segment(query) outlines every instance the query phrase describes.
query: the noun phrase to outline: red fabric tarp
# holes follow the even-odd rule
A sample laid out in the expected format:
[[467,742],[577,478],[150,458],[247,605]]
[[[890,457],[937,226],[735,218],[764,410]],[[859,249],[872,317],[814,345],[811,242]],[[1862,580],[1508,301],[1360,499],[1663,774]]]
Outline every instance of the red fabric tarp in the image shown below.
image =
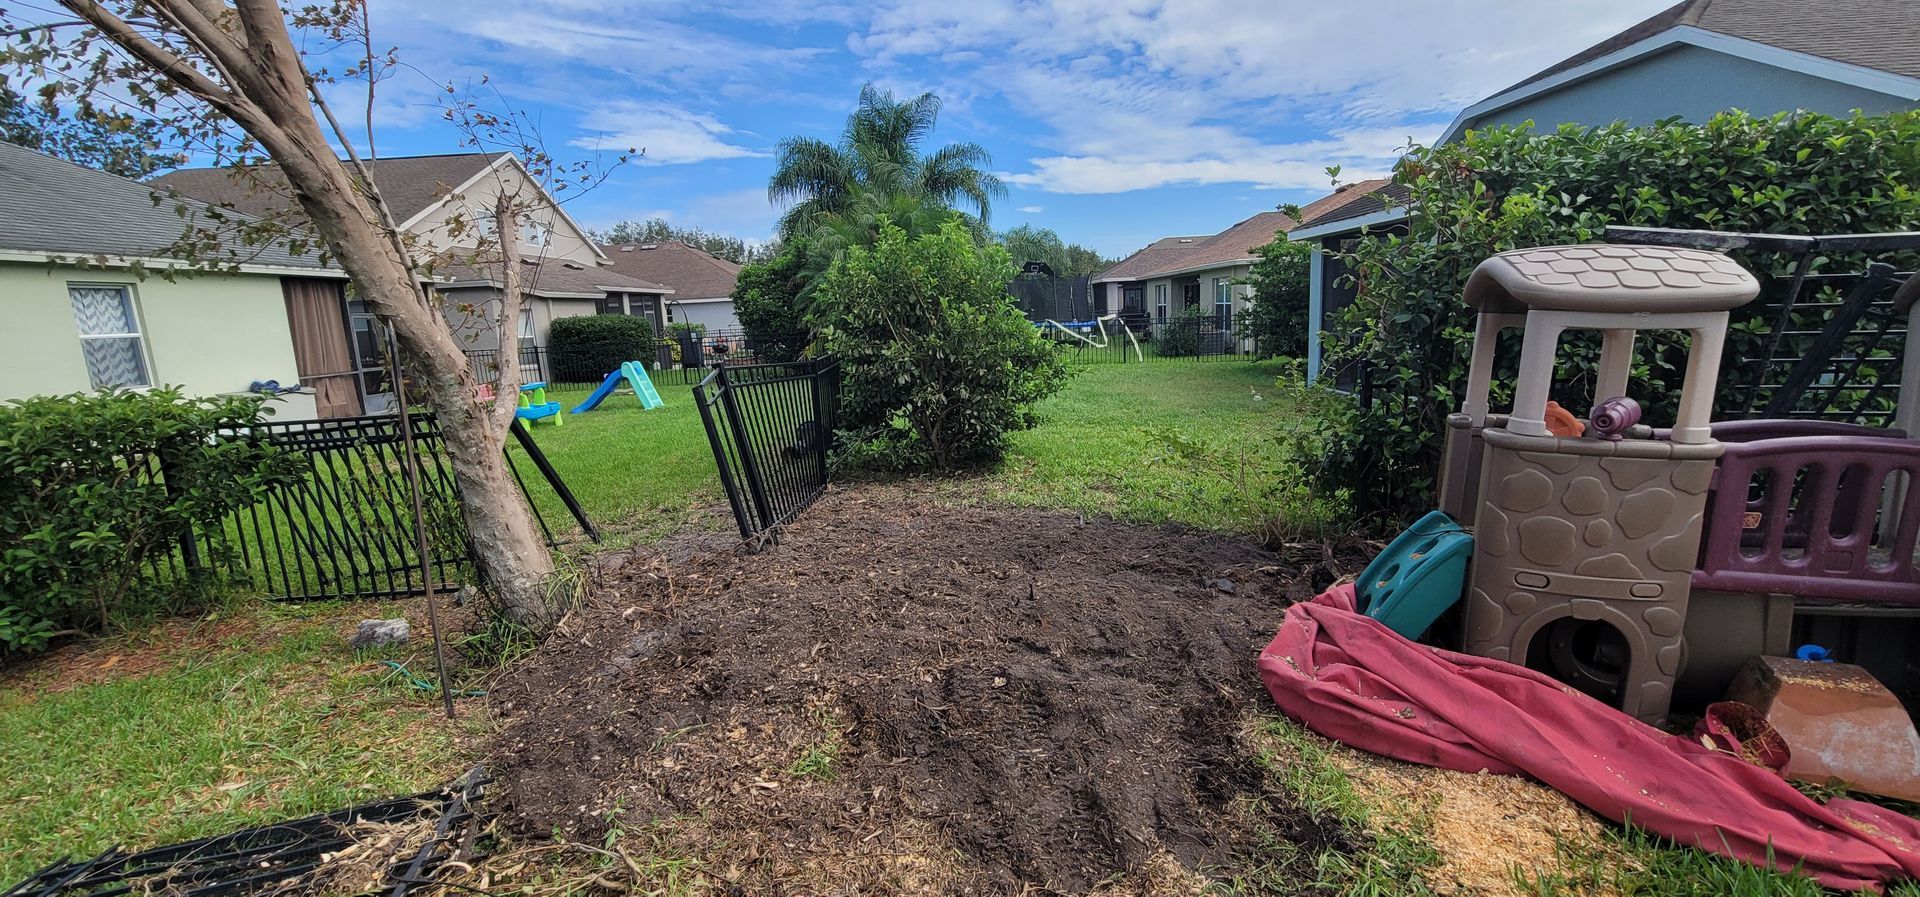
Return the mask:
[[1772,772],[1682,737],[1666,734],[1546,676],[1513,664],[1418,645],[1355,611],[1354,587],[1346,584],[1288,610],[1278,634],[1258,659],[1262,681],[1285,713],[1322,735],[1379,755],[1453,770],[1531,776],[1604,817],[1686,844],[1753,863],[1798,870],[1829,887],[1855,890],[1920,876],[1920,821],[1871,804],[1851,800],[1813,801]]

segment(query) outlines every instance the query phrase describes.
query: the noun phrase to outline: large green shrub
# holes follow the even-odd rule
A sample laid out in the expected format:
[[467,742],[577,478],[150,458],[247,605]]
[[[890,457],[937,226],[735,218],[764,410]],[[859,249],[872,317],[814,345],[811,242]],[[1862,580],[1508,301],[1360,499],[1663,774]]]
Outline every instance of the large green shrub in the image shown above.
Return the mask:
[[1254,293],[1250,307],[1235,321],[1236,335],[1255,340],[1255,350],[1259,357],[1303,358],[1306,353],[1312,250],[1311,244],[1290,242],[1284,233],[1254,250],[1258,260],[1251,267],[1248,279]]
[[954,220],[935,232],[912,237],[896,226],[884,225],[873,247],[849,246],[821,282],[816,296],[826,347],[843,362],[841,423],[848,436],[848,456],[854,463],[896,469],[947,469],[999,461],[1006,448],[1009,434],[1033,425],[1032,405],[1062,387],[1068,373],[1057,348],[1044,339],[1017,309],[1004,288],[1015,270],[1003,247],[979,244],[965,226]]
[[558,318],[550,324],[548,353],[551,376],[560,381],[594,381],[618,369],[625,362],[637,360],[653,368],[656,360],[654,330],[646,318],[621,315],[595,315]]
[[[1839,119],[1807,113],[1760,118],[1727,112],[1700,126],[1671,121],[1649,126],[1562,127],[1548,134],[1517,126],[1469,132],[1460,143],[1414,150],[1398,165],[1394,180],[1410,189],[1410,231],[1405,237],[1367,235],[1343,254],[1359,293],[1334,338],[1330,365],[1365,364],[1376,401],[1329,448],[1321,469],[1326,486],[1350,487],[1362,515],[1404,518],[1431,506],[1445,415],[1457,407],[1471,335],[1471,318],[1459,296],[1471,270],[1489,255],[1513,248],[1600,240],[1607,224],[1799,234],[1914,230],[1920,223],[1920,112]],[[1642,340],[1630,392],[1659,411],[1670,401],[1683,351],[1670,341]],[[1577,342],[1562,355],[1558,398],[1576,410],[1586,408],[1596,347]],[[1726,370],[1740,370],[1761,338],[1764,320],[1738,321],[1728,344]],[[1741,255],[1740,260],[1763,275],[1779,260]]]
[[216,526],[229,513],[258,501],[269,487],[295,476],[289,457],[244,434],[263,421],[260,398],[187,399],[171,388],[142,393],[124,391],[37,398],[0,405],[0,654],[37,650],[56,635],[99,631],[182,599],[178,584],[152,580],[149,562],[172,551],[195,526]]
[[803,248],[790,242],[779,255],[767,261],[744,266],[739,273],[734,292],[734,312],[760,360],[771,362],[786,362],[800,359],[808,344],[810,334],[798,301],[806,265]]

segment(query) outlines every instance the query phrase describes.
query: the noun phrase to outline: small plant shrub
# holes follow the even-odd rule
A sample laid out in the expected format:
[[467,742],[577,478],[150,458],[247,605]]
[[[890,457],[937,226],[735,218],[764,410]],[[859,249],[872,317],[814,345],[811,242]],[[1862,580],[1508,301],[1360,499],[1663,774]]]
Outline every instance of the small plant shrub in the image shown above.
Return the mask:
[[744,266],[737,279],[734,294],[734,311],[760,359],[769,362],[790,362],[802,357],[809,342],[809,330],[799,302],[806,266],[802,252],[798,247],[790,246],[777,256],[765,262]]
[[[1695,126],[1673,120],[1638,128],[1619,124],[1585,129],[1568,125],[1546,134],[1523,126],[1469,132],[1459,143],[1415,149],[1396,167],[1395,180],[1410,190],[1410,232],[1404,236],[1365,235],[1341,255],[1359,292],[1332,339],[1331,366],[1365,364],[1375,400],[1329,447],[1320,469],[1324,487],[1352,489],[1358,513],[1382,523],[1410,517],[1431,507],[1445,415],[1456,408],[1471,340],[1471,317],[1460,295],[1469,274],[1487,256],[1509,249],[1600,240],[1610,224],[1790,234],[1854,233],[1914,230],[1920,217],[1920,111],[1842,119],[1806,113],[1761,118],[1732,111]],[[1631,393],[1660,421],[1678,383],[1681,352],[1671,340],[1644,339],[1632,373]],[[1598,343],[1576,343],[1561,355],[1558,399],[1583,409],[1590,394]],[[1763,343],[1768,323],[1736,315],[1722,371],[1738,372]],[[1748,267],[1765,276],[1776,259],[1735,254]],[[1839,272],[1852,260],[1825,260]]]
[[560,381],[595,381],[616,370],[626,361],[640,361],[653,368],[656,359],[654,331],[649,321],[644,318],[622,315],[594,315],[558,318],[550,325],[548,356],[551,376]]
[[297,478],[297,460],[257,440],[234,436],[262,423],[262,399],[251,397],[189,399],[173,389],[139,393],[123,391],[36,398],[0,405],[0,654],[38,650],[59,634],[98,632],[159,609],[174,609],[194,594],[152,577],[147,564],[170,553],[196,527],[215,527],[230,513],[259,501],[269,487]]
[[1198,305],[1185,308],[1172,316],[1163,327],[1157,328],[1160,332],[1156,336],[1157,354],[1164,357],[1189,357],[1199,355],[1202,329],[1205,321],[1212,318]]
[[1303,358],[1306,354],[1310,276],[1313,251],[1309,244],[1292,242],[1282,233],[1273,241],[1254,250],[1258,260],[1252,265],[1247,282],[1254,288],[1253,302],[1235,321],[1237,337],[1254,339],[1257,357]]
[[1005,452],[1009,434],[1033,425],[1032,405],[1064,385],[1068,372],[1058,349],[1043,338],[1018,310],[1004,287],[1013,275],[1013,266],[1003,247],[979,244],[962,224],[951,221],[934,232],[911,237],[898,227],[886,225],[872,248],[850,246],[821,283],[817,295],[826,346],[843,364],[841,423],[848,437],[846,459],[855,465],[896,469],[946,469],[998,462]]

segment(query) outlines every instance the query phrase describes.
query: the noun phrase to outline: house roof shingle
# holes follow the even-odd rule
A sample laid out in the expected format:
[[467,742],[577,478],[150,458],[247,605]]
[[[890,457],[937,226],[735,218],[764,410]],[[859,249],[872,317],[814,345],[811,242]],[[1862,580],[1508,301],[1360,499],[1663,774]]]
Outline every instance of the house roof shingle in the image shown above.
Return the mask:
[[[504,157],[507,153],[457,153],[375,159],[367,162],[372,179],[395,216],[404,223]],[[261,217],[300,215],[298,206],[277,166],[262,165],[243,173],[226,167],[181,169],[153,178],[152,184],[207,203]]]
[[[522,292],[538,296],[594,296],[614,292],[673,294],[674,290],[669,286],[629,276],[602,266],[587,265],[563,259],[522,259]],[[449,284],[499,286],[500,276],[497,265],[449,264],[434,268],[434,278],[444,286]]]
[[[1392,183],[1384,178],[1355,185],[1356,190],[1342,203],[1323,209],[1318,213],[1303,219],[1302,228],[1316,227],[1341,221],[1353,220],[1386,209],[1390,206],[1397,208],[1405,205],[1410,196],[1410,190],[1403,185]],[[1362,184],[1369,186],[1363,191],[1357,190]]]
[[1897,0],[1685,0],[1508,88],[1522,87],[1595,60],[1678,26],[1690,26],[1779,48],[1920,79],[1920,2]]
[[203,261],[316,269],[324,268],[316,254],[293,255],[284,242],[258,246],[246,246],[235,232],[233,213],[220,213],[224,221],[214,219],[204,202],[158,196],[150,185],[79,165],[12,144],[0,143],[0,249],[85,256],[174,257],[173,247],[191,229],[219,234],[223,254]]
[[672,288],[676,300],[720,299],[732,297],[741,266],[679,241],[607,245],[602,248],[614,271],[667,285]]
[[1233,264],[1251,259],[1255,248],[1272,241],[1276,234],[1324,220],[1333,220],[1351,207],[1371,198],[1370,194],[1390,184],[1387,178],[1365,180],[1342,186],[1300,209],[1300,222],[1280,211],[1259,213],[1215,235],[1199,237],[1169,237],[1156,241],[1095,275],[1094,282],[1134,281],[1185,271]]
[[1252,258],[1252,249],[1271,241],[1275,234],[1296,225],[1291,217],[1281,211],[1261,212],[1215,235],[1162,238],[1094,275],[1092,282],[1133,281],[1201,268],[1226,265]]

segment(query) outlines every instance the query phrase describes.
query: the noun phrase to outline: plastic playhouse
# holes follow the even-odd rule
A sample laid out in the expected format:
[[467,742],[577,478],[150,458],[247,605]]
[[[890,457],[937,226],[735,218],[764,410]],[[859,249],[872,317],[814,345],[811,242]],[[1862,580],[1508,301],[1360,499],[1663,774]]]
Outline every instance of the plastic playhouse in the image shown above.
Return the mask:
[[[1837,604],[1861,619],[1909,617],[1920,602],[1914,559],[1920,528],[1920,491],[1904,488],[1920,471],[1920,445],[1900,430],[1804,419],[1710,422],[1730,311],[1754,299],[1761,287],[1749,272],[1720,252],[1663,246],[1600,244],[1515,250],[1490,257],[1472,274],[1463,298],[1478,313],[1466,392],[1447,426],[1438,508],[1389,545],[1358,582],[1361,610],[1411,639],[1427,631],[1474,654],[1526,664],[1646,720],[1662,720],[1677,695],[1694,707],[1719,697],[1753,658],[1793,654],[1796,613],[1818,617]],[[1655,330],[1689,333],[1681,393],[1673,420],[1640,422],[1641,408],[1627,393],[1636,336]],[[1554,418],[1549,400],[1563,334],[1593,330],[1601,334],[1596,388],[1584,423]],[[1491,409],[1498,338],[1517,330],[1520,352],[1507,413]]]

